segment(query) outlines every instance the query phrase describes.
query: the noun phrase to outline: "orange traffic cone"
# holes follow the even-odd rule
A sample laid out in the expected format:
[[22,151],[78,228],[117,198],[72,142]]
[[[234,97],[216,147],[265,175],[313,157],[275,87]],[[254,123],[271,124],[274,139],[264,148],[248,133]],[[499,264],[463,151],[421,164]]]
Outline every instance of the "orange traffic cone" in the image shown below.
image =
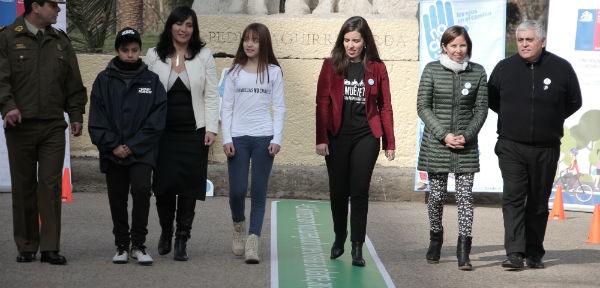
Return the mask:
[[64,168],[62,182],[62,201],[65,202],[72,202],[72,192],[70,174],[69,168]]
[[588,240],[585,242],[592,243],[600,243],[600,204],[595,204],[595,206],[591,224],[588,236]]
[[565,220],[564,209],[562,194],[562,185],[557,185],[556,193],[554,198],[553,207],[549,216],[550,221],[551,220]]

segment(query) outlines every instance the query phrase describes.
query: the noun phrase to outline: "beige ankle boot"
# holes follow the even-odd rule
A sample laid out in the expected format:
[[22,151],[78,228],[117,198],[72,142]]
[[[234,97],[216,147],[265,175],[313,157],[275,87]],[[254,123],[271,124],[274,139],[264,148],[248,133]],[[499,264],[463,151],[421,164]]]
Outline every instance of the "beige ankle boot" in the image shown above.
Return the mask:
[[240,256],[244,255],[245,245],[246,240],[245,237],[245,221],[242,221],[238,222],[233,222],[233,237],[232,250],[233,254],[237,256]]
[[258,252],[260,245],[259,236],[258,236],[254,234],[250,234],[247,239],[246,241],[245,248],[245,262],[248,264],[258,264],[259,262],[259,250]]

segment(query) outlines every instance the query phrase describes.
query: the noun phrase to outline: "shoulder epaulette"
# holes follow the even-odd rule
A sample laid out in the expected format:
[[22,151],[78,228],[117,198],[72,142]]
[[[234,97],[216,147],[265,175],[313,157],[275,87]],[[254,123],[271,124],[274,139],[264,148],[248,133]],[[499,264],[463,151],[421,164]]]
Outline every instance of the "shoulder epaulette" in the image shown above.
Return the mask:
[[65,36],[70,42],[71,40],[65,31],[61,29],[57,28],[54,28],[53,26],[53,28],[57,34],[61,34]]

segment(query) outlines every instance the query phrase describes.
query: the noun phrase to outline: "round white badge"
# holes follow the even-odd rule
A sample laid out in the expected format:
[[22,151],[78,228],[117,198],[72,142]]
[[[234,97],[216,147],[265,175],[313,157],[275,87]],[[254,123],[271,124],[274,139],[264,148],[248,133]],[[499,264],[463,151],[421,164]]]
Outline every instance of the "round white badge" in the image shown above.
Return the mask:
[[547,78],[546,77],[543,81],[544,84],[549,85],[551,83],[551,79]]
[[468,89],[462,89],[461,93],[463,94],[461,95],[466,95],[464,96],[468,95],[469,91]]
[[368,79],[368,84],[370,85],[374,85],[374,80],[372,79]]
[[472,86],[473,85],[469,82],[466,82],[464,85],[465,88],[470,89]]

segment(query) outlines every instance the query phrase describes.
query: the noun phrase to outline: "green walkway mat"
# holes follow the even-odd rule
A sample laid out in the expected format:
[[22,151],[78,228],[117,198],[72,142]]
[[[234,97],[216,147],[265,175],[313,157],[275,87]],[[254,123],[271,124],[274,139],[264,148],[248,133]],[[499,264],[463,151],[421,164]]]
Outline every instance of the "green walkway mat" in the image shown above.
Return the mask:
[[371,242],[367,236],[363,250],[363,256],[366,262],[366,267],[358,267],[352,266],[350,253],[351,249],[350,241],[346,241],[345,253],[337,259],[333,260],[329,258],[330,250],[334,237],[330,206],[329,202],[297,201],[272,201],[271,218],[271,288],[306,287],[395,287],[385,268],[379,259]]

